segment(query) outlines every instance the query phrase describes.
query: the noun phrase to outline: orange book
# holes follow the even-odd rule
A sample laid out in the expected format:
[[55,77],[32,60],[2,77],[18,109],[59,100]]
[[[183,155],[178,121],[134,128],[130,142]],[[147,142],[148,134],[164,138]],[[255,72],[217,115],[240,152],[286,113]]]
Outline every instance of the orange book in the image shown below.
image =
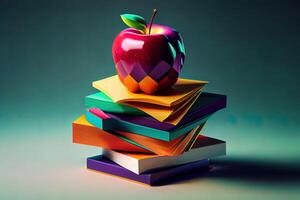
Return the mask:
[[198,126],[189,132],[171,141],[165,141],[144,136],[133,133],[128,132],[118,131],[108,132],[98,128],[91,124],[87,121],[84,115],[73,122],[73,143],[83,144],[105,148],[106,149],[128,152],[154,154],[165,156],[174,156],[182,154],[188,148],[189,144],[193,143],[199,133],[204,125],[204,124]]
[[84,115],[83,115],[73,122],[72,126],[73,132],[73,143],[83,144],[87,145],[96,146],[108,149],[115,150],[131,152],[142,153],[152,153],[152,152],[142,147],[135,144],[129,142],[126,138],[122,138],[117,136],[113,134],[102,130],[96,127],[91,124],[86,120]]

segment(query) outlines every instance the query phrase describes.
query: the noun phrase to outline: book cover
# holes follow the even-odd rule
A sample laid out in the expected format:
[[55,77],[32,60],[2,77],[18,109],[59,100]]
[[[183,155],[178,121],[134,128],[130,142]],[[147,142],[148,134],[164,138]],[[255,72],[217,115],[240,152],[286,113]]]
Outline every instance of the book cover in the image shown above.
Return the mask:
[[117,164],[112,161],[107,159],[100,155],[101,156],[96,156],[87,158],[87,168],[94,171],[106,173],[106,174],[125,178],[129,180],[135,181],[146,184],[151,186],[154,185],[158,185],[165,181],[171,180],[176,177],[176,178],[181,175],[194,171],[208,168],[209,160],[207,159],[202,160],[186,164],[173,167],[166,168],[161,170],[157,170],[147,173],[141,174],[139,175]]
[[127,89],[120,81],[117,75],[115,75],[92,83],[93,87],[101,91],[111,98],[115,102],[123,103],[136,102],[141,102],[164,106],[173,106],[179,104],[183,101],[187,99],[197,91],[204,87],[208,82],[195,80],[183,79],[179,78],[173,87],[168,89],[161,92],[156,93],[155,95],[151,95],[143,93],[133,93],[127,90]]
[[73,143],[88,145],[100,147],[104,148],[117,150],[131,152],[149,153],[153,153],[153,152],[144,147],[143,147],[135,142],[125,138],[125,137],[118,136],[108,132],[102,130],[96,127],[91,124],[86,120],[84,115],[83,115],[73,122],[72,127],[72,133]]

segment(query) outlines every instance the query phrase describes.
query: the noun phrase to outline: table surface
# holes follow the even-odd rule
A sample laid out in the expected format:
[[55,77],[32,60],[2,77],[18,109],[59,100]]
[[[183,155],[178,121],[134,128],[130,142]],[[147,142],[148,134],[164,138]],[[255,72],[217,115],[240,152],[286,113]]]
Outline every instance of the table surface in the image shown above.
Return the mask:
[[[10,122],[3,123],[2,130],[7,134],[0,139],[0,152],[2,156],[0,175],[0,199],[99,199],[121,199],[163,199],[167,198],[180,199],[197,199],[201,198],[208,199],[251,199],[255,198],[264,199],[300,199],[299,189],[300,183],[299,135],[292,138],[285,137],[279,125],[276,129],[267,125],[251,124],[247,122],[234,123],[224,119],[222,114],[211,117],[203,133],[227,141],[227,156],[212,160],[211,171],[200,171],[189,174],[183,178],[177,179],[169,184],[157,187],[151,187],[85,169],[85,159],[90,156],[100,154],[101,150],[96,148],[72,144],[71,139],[71,122],[75,117],[70,116],[63,119],[59,117],[50,117],[46,119],[29,118],[21,119],[18,126],[13,126]],[[12,121],[18,119],[15,117],[7,117]],[[274,137],[265,137],[271,135],[270,131]],[[25,134],[19,134],[21,130]],[[245,137],[248,133],[250,137]]]

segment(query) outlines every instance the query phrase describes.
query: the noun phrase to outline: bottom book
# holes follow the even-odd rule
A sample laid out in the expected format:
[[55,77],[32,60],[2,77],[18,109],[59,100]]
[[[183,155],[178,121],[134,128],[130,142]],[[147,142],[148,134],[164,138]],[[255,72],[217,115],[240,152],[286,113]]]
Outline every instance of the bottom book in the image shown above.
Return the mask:
[[145,173],[146,174],[137,174],[99,155],[100,156],[96,156],[87,158],[87,168],[89,169],[98,171],[125,178],[135,181],[143,183],[149,185],[159,185],[159,183],[170,180],[176,176],[198,169],[208,167],[209,163],[209,159],[206,159],[194,162],[173,167],[166,168]]

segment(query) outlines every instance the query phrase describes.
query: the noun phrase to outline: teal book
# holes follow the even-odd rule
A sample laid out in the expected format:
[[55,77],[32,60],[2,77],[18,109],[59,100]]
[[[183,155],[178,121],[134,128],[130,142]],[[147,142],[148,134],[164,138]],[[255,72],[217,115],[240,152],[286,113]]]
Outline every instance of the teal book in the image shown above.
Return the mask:
[[146,115],[145,113],[133,107],[128,106],[123,104],[113,102],[112,99],[103,93],[101,92],[97,92],[99,93],[92,94],[85,97],[85,106],[88,108],[98,108],[106,112],[115,113],[123,113],[135,115]]
[[198,126],[204,124],[207,120],[209,116],[206,116],[193,122],[177,128],[173,129],[164,129],[164,127],[158,128],[149,127],[126,121],[116,118],[112,115],[107,113],[104,114],[109,117],[102,118],[98,113],[104,112],[96,108],[92,108],[94,109],[89,109],[86,113],[86,118],[88,122],[97,127],[103,130],[108,131],[112,131],[116,130],[121,131],[130,132],[145,136],[166,141],[170,141],[177,138]]
[[184,117],[182,121],[176,126],[168,123],[158,121],[153,118],[149,116],[143,116],[113,113],[106,112],[100,109],[96,108],[87,109],[86,118],[90,123],[99,128],[108,131],[112,130],[116,130],[135,133],[137,134],[166,141],[170,141],[193,129],[193,128],[204,123],[210,115],[225,107],[226,105],[226,96],[222,95],[215,94],[209,93],[204,93],[200,95],[200,96],[192,107]]

